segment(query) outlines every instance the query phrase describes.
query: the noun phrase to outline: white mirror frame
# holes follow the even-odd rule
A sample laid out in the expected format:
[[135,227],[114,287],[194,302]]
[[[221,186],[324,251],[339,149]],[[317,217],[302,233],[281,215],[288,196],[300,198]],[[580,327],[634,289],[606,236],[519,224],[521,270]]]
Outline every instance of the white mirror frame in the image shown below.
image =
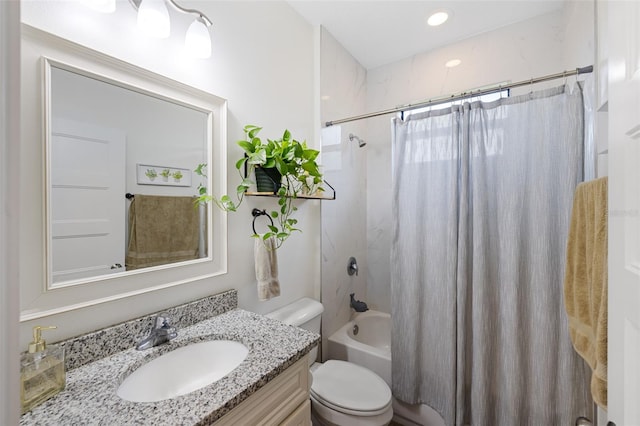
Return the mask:
[[209,134],[209,193],[226,192],[226,138],[227,104],[226,100],[192,87],[23,24],[22,29],[22,71],[20,169],[20,206],[21,262],[20,266],[21,322],[179,285],[201,281],[227,272],[227,215],[209,205],[208,258],[147,268],[75,281],[69,285],[52,287],[50,270],[50,234],[48,140],[50,132],[50,70],[52,65],[77,72],[201,111],[207,115]]

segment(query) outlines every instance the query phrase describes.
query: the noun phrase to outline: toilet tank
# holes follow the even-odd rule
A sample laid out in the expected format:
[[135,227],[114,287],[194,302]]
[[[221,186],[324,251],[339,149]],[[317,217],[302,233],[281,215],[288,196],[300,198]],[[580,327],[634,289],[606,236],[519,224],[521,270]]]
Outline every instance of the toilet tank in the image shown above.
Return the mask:
[[323,311],[323,307],[321,303],[313,299],[305,297],[297,300],[281,308],[264,315],[278,320],[287,324],[296,326],[318,334],[320,334],[321,315]]
[[[304,297],[281,308],[266,314],[267,317],[278,320],[286,324],[296,326],[315,333],[320,334],[321,320],[321,315],[323,311],[323,305],[319,302],[313,299]],[[315,362],[318,354],[318,348],[314,347],[309,354],[309,367]]]

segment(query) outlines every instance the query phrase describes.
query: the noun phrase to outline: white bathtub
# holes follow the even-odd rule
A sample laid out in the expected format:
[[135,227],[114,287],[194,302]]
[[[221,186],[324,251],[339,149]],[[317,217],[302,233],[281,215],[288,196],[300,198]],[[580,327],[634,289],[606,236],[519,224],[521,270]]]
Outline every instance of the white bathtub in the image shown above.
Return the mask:
[[[338,359],[352,362],[370,369],[378,374],[391,388],[391,353],[390,349],[391,337],[391,318],[389,314],[370,310],[365,312],[355,314],[354,319],[346,324],[328,338],[328,353],[329,359]],[[393,398],[394,421],[403,425],[444,426],[444,422],[437,412],[427,405],[409,405]]]
[[[375,372],[384,379],[391,388],[391,361],[390,342],[391,338],[390,325],[390,314],[370,310],[362,313],[357,313],[354,319],[346,324],[329,337],[328,344],[329,358],[349,361],[367,368]],[[357,335],[353,332],[357,326]]]

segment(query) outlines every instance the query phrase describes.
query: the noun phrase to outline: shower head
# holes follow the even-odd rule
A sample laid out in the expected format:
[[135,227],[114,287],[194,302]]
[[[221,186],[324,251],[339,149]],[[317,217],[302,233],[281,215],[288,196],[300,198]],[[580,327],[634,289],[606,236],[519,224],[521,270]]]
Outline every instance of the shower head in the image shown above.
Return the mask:
[[350,141],[357,140],[358,144],[360,148],[365,146],[366,144],[366,142],[355,135],[351,133],[349,135],[349,139]]

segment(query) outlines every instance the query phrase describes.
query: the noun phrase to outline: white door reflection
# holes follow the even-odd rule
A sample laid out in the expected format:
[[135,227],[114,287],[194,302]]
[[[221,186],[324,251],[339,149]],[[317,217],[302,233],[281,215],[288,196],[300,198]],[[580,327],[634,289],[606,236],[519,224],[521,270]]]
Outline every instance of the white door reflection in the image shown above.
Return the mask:
[[52,117],[51,168],[52,279],[54,283],[62,281],[120,272],[125,258],[125,200],[122,195],[125,190],[125,135],[120,131],[57,117]]

